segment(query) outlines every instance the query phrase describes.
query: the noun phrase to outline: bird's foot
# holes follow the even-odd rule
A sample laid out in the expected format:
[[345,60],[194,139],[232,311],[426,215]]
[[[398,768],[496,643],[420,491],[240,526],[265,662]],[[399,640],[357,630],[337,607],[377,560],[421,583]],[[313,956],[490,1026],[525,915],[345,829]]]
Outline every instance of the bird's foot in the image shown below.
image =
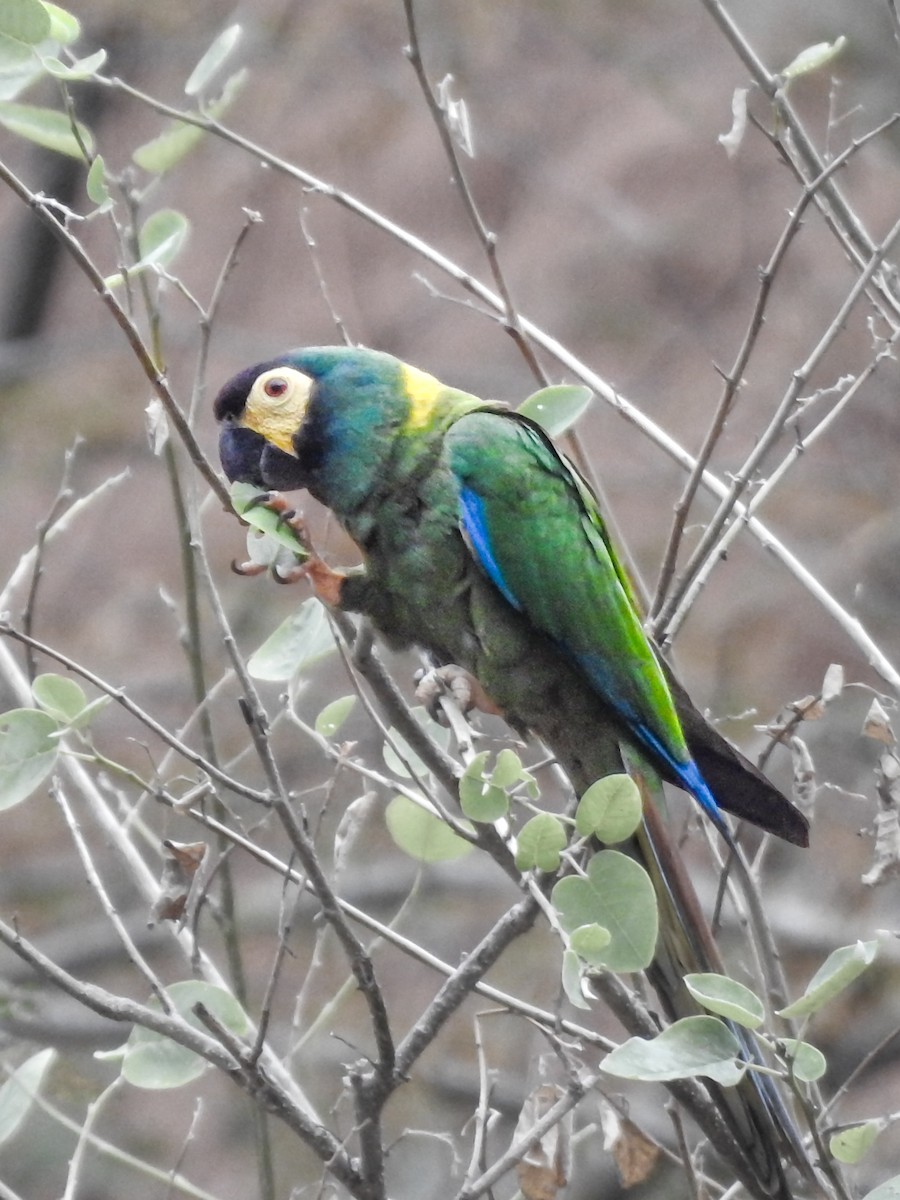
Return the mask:
[[253,576],[269,571],[278,584],[291,584],[307,577],[312,584],[315,595],[328,606],[338,607],[345,574],[329,567],[317,554],[313,548],[305,521],[284,496],[277,492],[264,492],[254,498],[241,514],[246,520],[251,509],[264,509],[275,514],[277,519],[273,530],[262,530],[271,533],[282,542],[277,555],[261,562],[232,563],[232,569],[240,575]]
[[416,697],[434,718],[438,712],[440,699],[445,696],[450,697],[464,714],[476,709],[488,714],[502,716],[502,712],[492,701],[476,678],[469,672],[453,663],[417,674]]

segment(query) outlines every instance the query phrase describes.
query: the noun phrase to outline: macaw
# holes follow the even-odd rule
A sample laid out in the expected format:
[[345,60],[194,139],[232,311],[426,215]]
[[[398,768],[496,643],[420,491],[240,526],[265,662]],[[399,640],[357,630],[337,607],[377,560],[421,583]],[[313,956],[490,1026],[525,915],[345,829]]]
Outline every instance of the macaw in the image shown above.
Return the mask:
[[[540,426],[506,406],[460,391],[387,354],[359,347],[301,348],[243,370],[223,387],[214,403],[225,475],[270,490],[304,489],[331,510],[359,549],[364,567],[343,574],[313,560],[307,570],[324,601],[369,617],[390,645],[425,647],[437,661],[467,670],[511,725],[534,732],[552,749],[578,793],[606,774],[622,770],[621,745],[631,748],[665,780],[689,793],[731,844],[723,809],[799,846],[808,844],[808,823],[802,814],[700,715],[644,631],[634,590],[620,562],[594,494]],[[685,1014],[683,973],[713,969],[702,939],[662,924],[652,979],[670,1018]],[[761,1195],[788,1195],[776,1154],[760,1152],[775,1116],[762,1088],[748,1090],[751,1115],[742,1132]],[[646,827],[632,848],[659,885],[660,860]],[[662,908],[673,907],[664,877],[658,891]],[[670,926],[689,921],[677,903]]]

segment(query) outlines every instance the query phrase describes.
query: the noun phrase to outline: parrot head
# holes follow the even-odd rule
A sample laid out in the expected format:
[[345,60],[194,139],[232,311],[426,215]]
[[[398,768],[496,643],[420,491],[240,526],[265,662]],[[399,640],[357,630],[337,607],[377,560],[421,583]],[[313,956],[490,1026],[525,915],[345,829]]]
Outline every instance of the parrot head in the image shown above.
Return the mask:
[[222,388],[213,407],[220,426],[220,459],[228,479],[282,492],[304,487],[337,513],[353,511],[385,476],[389,463],[395,463],[399,440],[411,446],[448,417],[453,406],[450,395],[467,408],[481,403],[473,397],[445,388],[437,379],[387,354],[365,348],[323,347],[294,350],[241,371]]
[[288,490],[304,485],[300,463],[294,443],[304,424],[314,383],[313,377],[291,361],[294,356],[286,355],[280,358],[257,364],[239,373],[222,388],[215,402],[214,411],[220,426],[219,450],[222,466],[229,480],[246,482],[264,488]]

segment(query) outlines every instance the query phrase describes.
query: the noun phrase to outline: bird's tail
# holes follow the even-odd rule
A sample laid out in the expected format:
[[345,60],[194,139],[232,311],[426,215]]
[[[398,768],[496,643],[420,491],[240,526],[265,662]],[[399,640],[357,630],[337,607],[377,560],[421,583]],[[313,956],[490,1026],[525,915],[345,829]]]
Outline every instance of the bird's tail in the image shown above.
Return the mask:
[[[636,779],[644,794],[645,819],[634,841],[634,852],[650,875],[659,903],[659,935],[655,957],[647,973],[667,1018],[673,1021],[702,1011],[684,983],[684,975],[694,972],[725,973],[722,961],[679,854],[675,852],[658,809],[649,793],[652,786],[642,772]],[[811,1169],[799,1133],[773,1077],[750,1069],[738,1085],[728,1088],[705,1080],[715,1110],[727,1128],[735,1152],[727,1157],[755,1196],[789,1200],[792,1194],[785,1176],[785,1164],[794,1165],[811,1178]],[[751,1032],[732,1025],[746,1061],[762,1064],[762,1052]]]

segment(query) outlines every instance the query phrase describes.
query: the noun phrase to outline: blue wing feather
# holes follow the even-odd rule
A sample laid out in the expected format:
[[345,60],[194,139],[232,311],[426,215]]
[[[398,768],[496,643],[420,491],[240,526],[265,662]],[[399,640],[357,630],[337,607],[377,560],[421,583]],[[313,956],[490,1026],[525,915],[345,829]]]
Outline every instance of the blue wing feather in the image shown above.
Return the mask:
[[475,491],[468,487],[462,487],[460,491],[461,519],[463,528],[475,553],[475,557],[482,568],[507,601],[520,612],[522,607],[508,586],[492,549],[487,524],[484,501]]

